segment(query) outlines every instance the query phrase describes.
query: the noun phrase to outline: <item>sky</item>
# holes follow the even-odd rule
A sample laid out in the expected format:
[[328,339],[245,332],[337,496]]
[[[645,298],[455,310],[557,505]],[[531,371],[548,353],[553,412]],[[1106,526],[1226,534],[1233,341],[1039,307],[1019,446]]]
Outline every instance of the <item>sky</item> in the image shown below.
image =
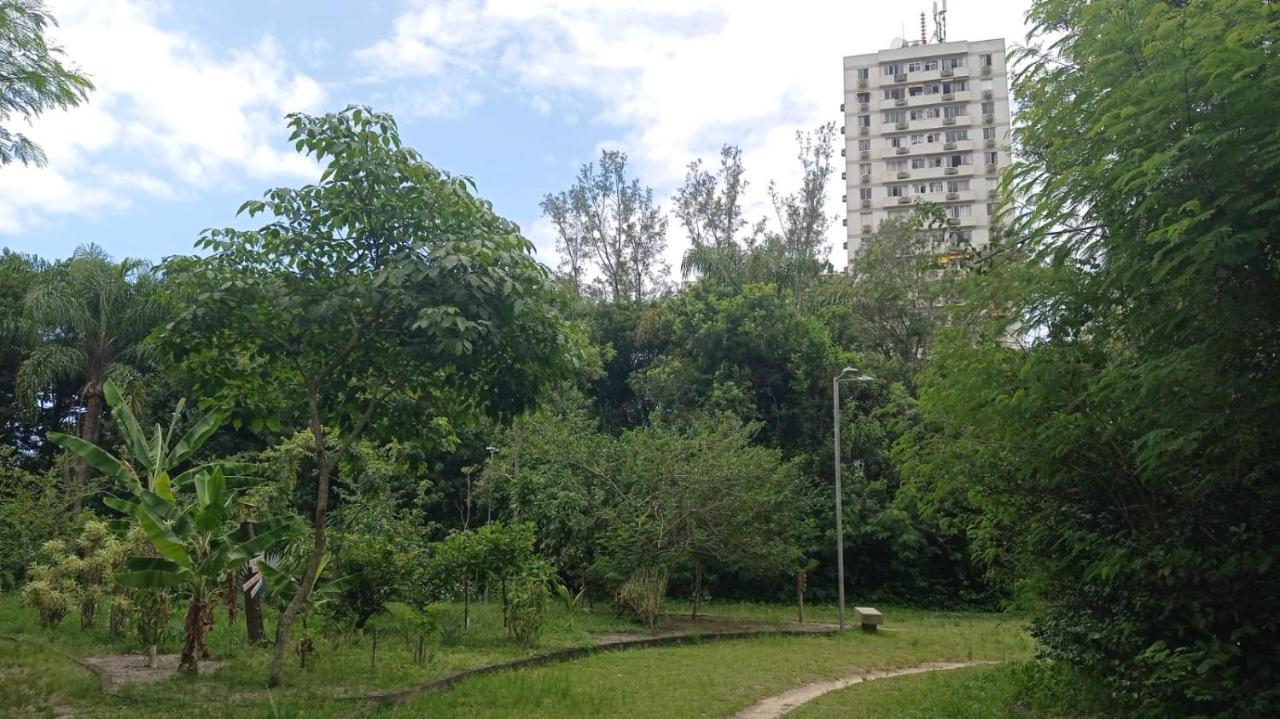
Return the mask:
[[[923,0],[901,3],[860,0],[46,0],[59,25],[50,37],[97,86],[86,104],[68,111],[51,111],[29,125],[9,122],[45,148],[47,167],[0,166],[0,246],[53,259],[69,256],[78,245],[94,242],[116,257],[160,258],[191,251],[203,228],[246,224],[234,216],[239,205],[272,187],[315,181],[321,170],[286,144],[288,112],[321,113],[360,103],[395,114],[403,140],[440,168],[475,179],[480,193],[536,243],[540,259],[554,265],[554,236],[538,205],[543,195],[568,188],[581,165],[608,148],[627,152],[634,172],[667,206],[689,163],[699,157],[715,164],[721,144],[736,144],[743,150],[749,219],[770,214],[764,191],[770,179],[788,192],[800,181],[794,133],[828,122],[842,123],[842,57],[886,48],[896,36],[918,37]],[[949,3],[948,40],[1004,38],[1010,46],[1024,41],[1027,0],[955,0]],[[673,219],[667,256],[675,268],[686,244]],[[830,259],[842,267],[843,229],[837,220],[832,230]],[[828,190],[832,214],[843,210],[838,179]]]

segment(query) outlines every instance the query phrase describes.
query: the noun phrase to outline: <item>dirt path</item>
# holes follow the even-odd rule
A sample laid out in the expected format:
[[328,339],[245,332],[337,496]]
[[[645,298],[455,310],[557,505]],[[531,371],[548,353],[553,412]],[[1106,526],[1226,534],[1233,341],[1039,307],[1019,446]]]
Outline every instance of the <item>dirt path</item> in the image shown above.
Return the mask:
[[730,719],[778,719],[801,705],[829,692],[845,688],[862,682],[934,671],[958,669],[995,663],[983,660],[957,663],[943,662],[928,663],[913,667],[888,670],[861,670],[841,678],[806,684],[764,699],[734,715]]

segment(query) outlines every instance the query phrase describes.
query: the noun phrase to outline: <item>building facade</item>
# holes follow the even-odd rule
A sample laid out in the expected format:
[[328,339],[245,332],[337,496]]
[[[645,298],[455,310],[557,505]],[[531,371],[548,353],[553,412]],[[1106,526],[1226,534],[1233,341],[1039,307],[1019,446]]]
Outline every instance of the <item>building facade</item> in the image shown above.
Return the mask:
[[859,248],[874,234],[881,223],[899,213],[908,213],[916,201],[930,201],[943,207],[954,235],[979,250],[991,240],[993,212],[1000,172],[1010,164],[1010,112],[1004,40],[994,39],[974,42],[914,43],[888,50],[843,58],[845,191],[847,252],[852,266]]

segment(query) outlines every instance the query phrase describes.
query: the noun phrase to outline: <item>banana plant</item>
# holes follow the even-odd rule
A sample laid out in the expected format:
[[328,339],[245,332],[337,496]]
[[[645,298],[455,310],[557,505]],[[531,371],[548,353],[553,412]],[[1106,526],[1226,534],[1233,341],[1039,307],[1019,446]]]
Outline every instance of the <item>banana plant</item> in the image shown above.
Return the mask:
[[179,669],[197,673],[200,659],[207,657],[206,637],[212,628],[213,598],[225,585],[224,578],[238,571],[253,558],[291,537],[297,522],[279,518],[255,522],[253,539],[239,540],[236,509],[241,497],[238,491],[252,482],[247,476],[227,474],[227,463],[200,464],[174,475],[174,471],[184,465],[220,426],[224,418],[215,414],[205,415],[170,448],[181,406],[175,412],[167,434],[158,424],[149,439],[114,385],[108,381],[103,391],[125,440],[128,459],[118,459],[99,446],[70,435],[50,432],[50,439],[109,476],[117,478],[130,497],[105,497],[104,503],[128,516],[144,533],[157,556],[127,558],[124,572],[116,580],[121,584],[147,590],[179,588],[189,600],[184,622],[185,637]]

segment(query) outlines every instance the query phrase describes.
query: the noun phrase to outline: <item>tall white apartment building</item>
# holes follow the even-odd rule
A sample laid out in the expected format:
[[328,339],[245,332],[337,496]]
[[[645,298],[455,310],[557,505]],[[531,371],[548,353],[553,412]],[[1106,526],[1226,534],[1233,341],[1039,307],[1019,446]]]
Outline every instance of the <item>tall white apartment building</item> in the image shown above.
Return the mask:
[[860,246],[870,239],[882,221],[908,211],[917,199],[942,205],[955,232],[977,250],[990,242],[994,204],[1000,173],[1010,162],[1010,113],[1004,40],[994,39],[974,42],[910,43],[896,40],[894,49],[844,58],[845,169],[847,249],[851,264]]

